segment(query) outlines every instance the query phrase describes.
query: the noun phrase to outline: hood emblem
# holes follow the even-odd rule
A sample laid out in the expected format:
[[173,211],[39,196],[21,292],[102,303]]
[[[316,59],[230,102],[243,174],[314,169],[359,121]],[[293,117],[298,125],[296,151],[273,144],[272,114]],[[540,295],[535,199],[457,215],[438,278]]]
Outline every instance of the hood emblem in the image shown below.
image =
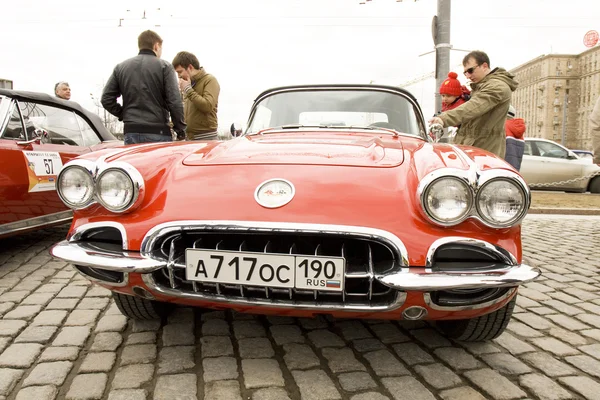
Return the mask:
[[266,208],[277,208],[287,204],[292,200],[295,194],[295,189],[292,183],[284,179],[271,179],[261,183],[257,188],[255,192],[255,199],[257,203]]

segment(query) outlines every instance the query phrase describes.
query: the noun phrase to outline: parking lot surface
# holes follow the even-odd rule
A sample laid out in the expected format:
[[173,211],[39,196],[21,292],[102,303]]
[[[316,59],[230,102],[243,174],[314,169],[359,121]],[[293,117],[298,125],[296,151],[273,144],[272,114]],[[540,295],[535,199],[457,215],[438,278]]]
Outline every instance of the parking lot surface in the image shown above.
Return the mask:
[[537,215],[527,217],[523,224],[524,255],[542,269],[544,276],[520,289],[516,310],[506,332],[495,341],[468,344],[447,340],[431,324],[395,322],[269,317],[179,308],[165,321],[133,322],[122,316],[112,301],[109,291],[91,284],[67,264],[52,259],[47,249],[66,235],[67,227],[54,228],[0,241],[0,400],[93,399],[128,400],[148,399],[273,400],[297,399],[310,400],[343,399],[360,400],[409,399],[413,400],[536,399],[600,399],[600,217]]

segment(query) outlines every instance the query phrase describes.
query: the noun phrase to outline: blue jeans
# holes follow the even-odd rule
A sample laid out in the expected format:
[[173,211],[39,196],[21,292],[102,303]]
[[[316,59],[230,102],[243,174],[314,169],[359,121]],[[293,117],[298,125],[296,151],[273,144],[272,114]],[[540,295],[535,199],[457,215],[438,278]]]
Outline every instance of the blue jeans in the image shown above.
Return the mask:
[[144,143],[163,142],[171,142],[173,137],[166,135],[159,134],[137,133],[125,133],[124,145]]

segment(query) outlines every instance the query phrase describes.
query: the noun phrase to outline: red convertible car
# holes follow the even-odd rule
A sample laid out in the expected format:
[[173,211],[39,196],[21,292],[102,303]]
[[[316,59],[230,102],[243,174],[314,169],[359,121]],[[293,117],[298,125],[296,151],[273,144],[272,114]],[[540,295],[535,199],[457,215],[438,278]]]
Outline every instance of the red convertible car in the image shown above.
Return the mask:
[[23,232],[69,221],[72,217],[72,211],[61,202],[56,191],[56,178],[62,166],[75,157],[95,150],[122,145],[103,125],[98,116],[82,108],[76,102],[63,100],[46,94],[0,89],[0,237],[12,235]]
[[68,238],[52,247],[51,254],[73,264],[81,274],[111,290],[117,305],[127,317],[142,319],[163,317],[169,303],[245,312],[305,317],[323,314],[341,317],[399,320],[437,320],[439,328],[450,337],[470,341],[487,340],[502,334],[511,316],[519,286],[536,278],[540,271],[522,263],[521,223],[530,205],[530,191],[520,176],[503,160],[476,148],[434,143],[429,139],[421,110],[413,95],[399,88],[374,85],[318,85],[275,88],[264,92],[254,102],[246,130],[230,141],[184,142],[142,145],[90,153],[66,164],[58,178],[58,190],[63,202],[76,211]]

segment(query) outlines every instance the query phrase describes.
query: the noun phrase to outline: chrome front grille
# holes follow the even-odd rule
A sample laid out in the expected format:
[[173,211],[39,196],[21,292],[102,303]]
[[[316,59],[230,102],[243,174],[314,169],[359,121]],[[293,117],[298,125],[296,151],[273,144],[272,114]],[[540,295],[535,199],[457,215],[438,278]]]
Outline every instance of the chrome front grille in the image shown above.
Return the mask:
[[[205,295],[224,296],[231,299],[249,300],[253,299],[291,302],[296,303],[326,304],[386,306],[397,301],[398,291],[381,284],[374,277],[399,270],[401,266],[400,257],[391,246],[374,238],[367,238],[345,233],[285,232],[228,231],[216,230],[176,230],[168,233],[153,240],[154,248],[150,250],[153,256],[167,259],[167,266],[153,273],[153,279],[157,285],[166,288]],[[187,248],[251,252],[261,252],[273,254],[288,254],[345,257],[346,263],[344,291],[339,292],[262,287],[256,286],[207,283],[186,280],[185,271],[185,252]]]

